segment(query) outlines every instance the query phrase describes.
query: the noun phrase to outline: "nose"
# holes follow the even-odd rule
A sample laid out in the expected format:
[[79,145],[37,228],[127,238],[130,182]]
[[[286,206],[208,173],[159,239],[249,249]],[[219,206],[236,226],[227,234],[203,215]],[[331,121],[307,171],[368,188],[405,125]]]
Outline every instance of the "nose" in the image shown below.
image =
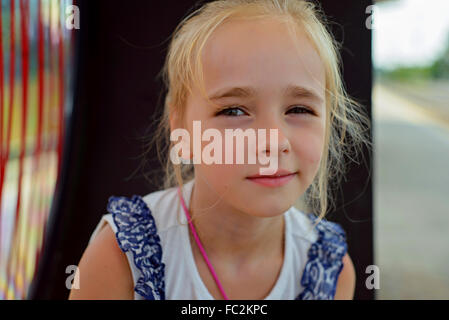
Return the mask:
[[[267,135],[265,141],[265,146],[260,145],[261,151],[267,155],[265,156],[270,156],[270,154],[277,151],[277,153],[280,157],[281,154],[287,155],[291,150],[291,145],[289,140],[285,132],[285,130],[282,126],[277,123],[274,123],[274,121],[270,121],[270,126],[265,126]],[[276,147],[276,151],[274,149]]]
[[[277,148],[277,154],[279,155],[283,154],[287,154],[290,152],[291,146],[289,140],[283,133],[279,128],[272,128],[277,131],[278,138],[277,141],[271,141],[271,135],[270,137],[267,141],[265,149],[263,152],[268,156],[274,151],[274,148]],[[271,131],[270,129],[269,132]]]

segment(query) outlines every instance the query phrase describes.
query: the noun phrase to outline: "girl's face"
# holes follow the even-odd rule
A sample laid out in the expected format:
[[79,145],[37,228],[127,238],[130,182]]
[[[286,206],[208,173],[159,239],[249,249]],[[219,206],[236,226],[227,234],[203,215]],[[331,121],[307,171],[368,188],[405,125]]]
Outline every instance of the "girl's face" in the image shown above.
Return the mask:
[[[211,128],[219,129],[224,139],[226,129],[266,129],[268,134],[270,129],[278,129],[278,145],[267,143],[266,148],[268,155],[277,147],[278,153],[278,170],[292,175],[277,186],[267,186],[250,177],[259,174],[259,168],[268,166],[259,164],[248,164],[247,153],[245,151],[245,164],[235,164],[236,145],[234,140],[234,164],[196,164],[195,169],[195,182],[203,193],[207,193],[211,202],[220,197],[223,204],[237,211],[260,217],[268,217],[281,214],[291,207],[310,185],[318,171],[323,149],[326,122],[325,85],[325,71],[319,56],[312,44],[302,31],[298,31],[299,52],[285,26],[277,20],[265,19],[253,21],[229,21],[217,28],[206,43],[202,57],[205,86],[208,97],[224,96],[211,100],[220,107],[209,103],[202,97],[197,87],[188,98],[184,120],[191,137],[193,137],[193,120],[201,121],[201,131]],[[223,138],[223,163],[226,151]],[[203,148],[211,142],[202,142]],[[271,141],[267,133],[267,142]]]

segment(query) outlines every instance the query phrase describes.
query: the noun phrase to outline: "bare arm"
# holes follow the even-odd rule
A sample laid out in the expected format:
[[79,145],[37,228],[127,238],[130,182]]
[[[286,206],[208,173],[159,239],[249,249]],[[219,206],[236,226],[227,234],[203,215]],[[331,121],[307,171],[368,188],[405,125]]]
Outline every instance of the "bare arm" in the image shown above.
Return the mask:
[[134,285],[130,268],[125,254],[119,247],[113,231],[107,223],[100,231],[93,241],[88,246],[83,254],[78,266],[79,284],[79,289],[72,288],[69,296],[69,300],[131,300],[135,297],[133,290]]
[[337,300],[352,300],[354,295],[356,278],[354,266],[351,259],[347,253],[342,259],[343,263],[343,268],[339,276],[337,283],[336,293],[334,299]]

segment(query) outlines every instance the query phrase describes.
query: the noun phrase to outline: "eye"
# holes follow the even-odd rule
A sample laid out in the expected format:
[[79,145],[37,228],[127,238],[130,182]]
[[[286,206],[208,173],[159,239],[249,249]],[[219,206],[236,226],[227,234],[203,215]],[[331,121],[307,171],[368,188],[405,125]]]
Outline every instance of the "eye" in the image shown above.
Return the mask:
[[246,115],[248,114],[240,108],[238,107],[229,107],[219,111],[214,115],[218,116],[223,115],[223,116],[236,117]]
[[293,107],[287,110],[286,114],[290,114],[289,113],[295,114],[308,113],[313,115],[314,113],[314,112],[307,108],[302,106],[293,106]]

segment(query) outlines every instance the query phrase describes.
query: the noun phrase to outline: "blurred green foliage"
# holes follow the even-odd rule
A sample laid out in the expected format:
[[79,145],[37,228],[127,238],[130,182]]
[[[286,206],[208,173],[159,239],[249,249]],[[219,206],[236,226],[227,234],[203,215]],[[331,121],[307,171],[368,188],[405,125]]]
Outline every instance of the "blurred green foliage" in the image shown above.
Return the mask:
[[440,79],[444,79],[449,80],[449,38],[447,42],[446,48],[440,56],[435,60],[427,65],[421,66],[399,66],[391,70],[383,69],[375,70],[379,75],[393,80],[406,81],[421,80]]

